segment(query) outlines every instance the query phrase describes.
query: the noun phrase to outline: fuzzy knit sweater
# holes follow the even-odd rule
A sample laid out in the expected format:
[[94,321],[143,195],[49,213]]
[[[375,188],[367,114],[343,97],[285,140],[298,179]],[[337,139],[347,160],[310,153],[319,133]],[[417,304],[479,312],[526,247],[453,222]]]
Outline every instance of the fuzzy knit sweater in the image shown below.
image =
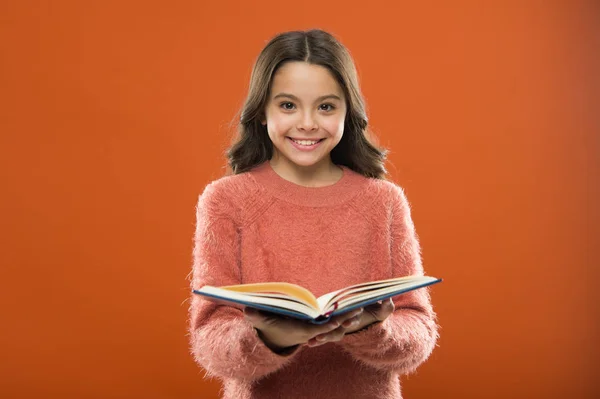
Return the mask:
[[[266,161],[245,173],[221,178],[207,185],[200,197],[196,209],[196,229],[194,239],[192,288],[275,281],[295,283],[307,288],[317,296],[357,283],[423,273],[419,245],[410,214],[409,205],[402,189],[389,181],[367,178],[342,165],[343,177],[333,185],[314,188],[301,186],[281,178]],[[192,294],[189,312],[191,350],[196,362],[207,371],[207,376],[219,378],[223,384],[223,397],[227,399],[314,398],[397,399],[402,397],[399,376],[412,372],[430,356],[438,337],[438,330],[427,287],[394,297],[395,310],[387,319],[344,337],[341,341],[327,343],[317,347],[299,346],[291,353],[279,354],[272,352],[259,338],[256,331],[237,308],[216,304]]]

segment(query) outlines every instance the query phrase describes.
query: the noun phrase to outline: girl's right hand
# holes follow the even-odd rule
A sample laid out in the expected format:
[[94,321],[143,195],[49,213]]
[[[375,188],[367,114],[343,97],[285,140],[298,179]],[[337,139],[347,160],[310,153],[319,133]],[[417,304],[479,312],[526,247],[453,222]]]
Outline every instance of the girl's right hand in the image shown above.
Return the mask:
[[[363,309],[358,309],[338,316],[333,318],[324,324],[318,325],[299,320],[282,317],[274,314],[267,314],[251,308],[246,308],[244,311],[245,318],[259,331],[259,337],[264,341],[265,345],[275,352],[281,351],[287,348],[306,343],[313,338],[319,335],[325,334],[329,337],[328,341],[338,341],[342,339],[347,328],[352,328],[359,320]],[[341,326],[345,321],[349,322]]]

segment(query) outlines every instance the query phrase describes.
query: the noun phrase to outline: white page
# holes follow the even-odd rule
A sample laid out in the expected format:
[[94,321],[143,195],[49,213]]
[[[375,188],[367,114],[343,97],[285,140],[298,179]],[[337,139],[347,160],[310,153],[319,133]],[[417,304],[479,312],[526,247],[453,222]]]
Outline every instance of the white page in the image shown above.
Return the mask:
[[322,314],[319,311],[315,310],[311,307],[298,302],[285,299],[272,298],[254,295],[248,295],[244,293],[237,292],[210,286],[204,286],[198,291],[227,300],[229,298],[233,300],[236,300],[288,309],[305,314],[311,317],[316,318]]
[[356,295],[357,292],[361,292],[365,289],[365,285],[361,285],[361,287],[349,290],[343,294],[343,298],[347,295],[352,295],[352,298],[342,299],[336,297],[337,293],[344,291],[344,289],[337,291],[331,295],[328,294],[320,298],[328,299],[328,302],[319,304],[325,312],[331,311],[336,301],[338,302],[338,309],[364,300],[400,290],[418,286],[438,279],[428,276],[413,276],[411,281],[398,281],[394,284],[390,284],[389,280],[385,283],[370,285],[369,290],[361,294]]
[[363,291],[369,292],[386,287],[398,287],[407,285],[419,285],[424,282],[435,280],[435,278],[428,276],[406,276],[406,277],[384,280],[377,282],[363,283],[341,289],[324,295],[318,298],[317,301],[322,309],[326,309],[330,308],[332,304],[339,300],[338,296],[340,293],[342,297],[358,292]]

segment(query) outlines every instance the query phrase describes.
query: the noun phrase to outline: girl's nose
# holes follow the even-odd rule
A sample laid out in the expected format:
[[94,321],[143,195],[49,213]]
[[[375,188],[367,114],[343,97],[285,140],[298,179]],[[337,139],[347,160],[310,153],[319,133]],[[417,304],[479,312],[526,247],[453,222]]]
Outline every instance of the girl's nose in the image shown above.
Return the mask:
[[315,119],[312,114],[309,112],[304,114],[297,127],[299,131],[300,130],[305,131],[310,131],[317,130],[318,126]]

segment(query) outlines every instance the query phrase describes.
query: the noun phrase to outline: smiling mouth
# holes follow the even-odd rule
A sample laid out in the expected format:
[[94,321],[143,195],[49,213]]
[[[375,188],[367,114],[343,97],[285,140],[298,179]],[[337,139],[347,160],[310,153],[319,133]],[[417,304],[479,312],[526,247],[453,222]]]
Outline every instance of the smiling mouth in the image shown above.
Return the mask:
[[300,141],[293,139],[289,137],[285,137],[290,140],[292,146],[294,146],[297,150],[302,151],[311,151],[319,147],[320,147],[321,142],[325,140],[324,138],[316,140],[300,140]]
[[324,138],[316,139],[298,139],[290,137],[286,137],[289,139],[299,144],[302,142],[309,143],[316,143],[320,142],[324,140]]

